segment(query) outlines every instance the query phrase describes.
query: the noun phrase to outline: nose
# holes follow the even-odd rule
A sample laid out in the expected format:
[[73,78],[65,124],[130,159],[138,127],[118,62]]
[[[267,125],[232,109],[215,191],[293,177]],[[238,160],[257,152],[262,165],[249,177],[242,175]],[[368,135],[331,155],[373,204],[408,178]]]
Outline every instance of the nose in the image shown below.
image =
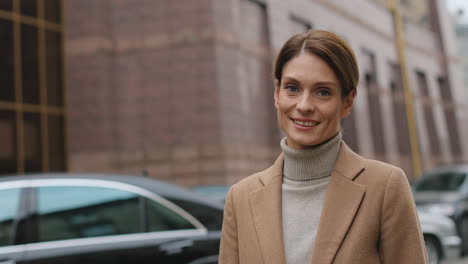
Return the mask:
[[315,108],[315,104],[313,98],[310,94],[304,93],[299,99],[296,106],[297,110],[302,113],[308,113],[313,112]]

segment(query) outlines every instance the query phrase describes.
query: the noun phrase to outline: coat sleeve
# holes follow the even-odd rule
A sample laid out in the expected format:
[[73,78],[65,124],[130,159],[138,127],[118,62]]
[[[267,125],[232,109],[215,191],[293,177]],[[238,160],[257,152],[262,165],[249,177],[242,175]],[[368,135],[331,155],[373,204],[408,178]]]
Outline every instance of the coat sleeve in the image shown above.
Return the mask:
[[427,263],[427,255],[414,200],[408,181],[404,173],[401,169],[393,169],[388,178],[383,201],[381,217],[381,225],[379,247],[379,251],[381,263],[418,264],[422,264]]
[[220,246],[219,264],[230,264],[239,263],[238,237],[237,224],[235,211],[233,197],[233,187],[231,187],[228,192],[225,204],[222,231]]

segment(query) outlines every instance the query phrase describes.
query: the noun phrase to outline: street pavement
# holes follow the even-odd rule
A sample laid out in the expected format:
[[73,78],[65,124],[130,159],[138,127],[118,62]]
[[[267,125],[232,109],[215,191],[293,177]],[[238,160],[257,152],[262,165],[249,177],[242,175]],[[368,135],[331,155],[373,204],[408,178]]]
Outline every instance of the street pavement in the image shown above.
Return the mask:
[[468,257],[465,257],[462,259],[447,261],[442,261],[441,264],[468,264]]

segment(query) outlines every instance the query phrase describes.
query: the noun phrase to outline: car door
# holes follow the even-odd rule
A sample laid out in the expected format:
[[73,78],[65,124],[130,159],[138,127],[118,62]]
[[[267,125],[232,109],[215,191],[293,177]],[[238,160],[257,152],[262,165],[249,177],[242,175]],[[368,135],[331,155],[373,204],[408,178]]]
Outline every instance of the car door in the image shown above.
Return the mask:
[[78,264],[109,263],[116,264],[139,263],[187,263],[192,259],[200,257],[191,248],[195,242],[206,235],[206,230],[200,224],[193,221],[173,208],[162,198],[143,192],[138,188],[109,182],[91,181],[77,181],[73,184],[67,184],[65,180],[60,183],[43,181],[31,184],[35,186],[35,196],[36,214],[28,220],[33,236],[27,246],[27,258],[30,264]]
[[17,227],[21,224],[24,213],[23,209],[24,193],[22,188],[17,185],[13,186],[6,184],[2,184],[0,187],[0,264],[12,264],[14,263],[18,264],[25,263],[25,246],[19,241],[18,236]]

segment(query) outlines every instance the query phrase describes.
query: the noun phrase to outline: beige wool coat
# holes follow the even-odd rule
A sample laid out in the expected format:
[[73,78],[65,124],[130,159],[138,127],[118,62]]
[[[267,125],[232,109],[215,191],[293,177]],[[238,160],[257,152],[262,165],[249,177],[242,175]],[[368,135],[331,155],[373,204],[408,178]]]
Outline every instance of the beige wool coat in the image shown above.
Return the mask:
[[[392,264],[419,264],[428,263],[423,239],[414,202],[408,181],[402,170],[389,164],[363,158],[352,151],[342,142],[335,168],[332,173],[325,198],[312,256],[312,264],[375,264],[379,263]],[[274,165],[267,169],[244,179],[231,187],[226,199],[219,259],[220,264],[242,263],[263,264],[285,264],[285,257],[282,234],[281,195],[283,158],[281,154]]]

